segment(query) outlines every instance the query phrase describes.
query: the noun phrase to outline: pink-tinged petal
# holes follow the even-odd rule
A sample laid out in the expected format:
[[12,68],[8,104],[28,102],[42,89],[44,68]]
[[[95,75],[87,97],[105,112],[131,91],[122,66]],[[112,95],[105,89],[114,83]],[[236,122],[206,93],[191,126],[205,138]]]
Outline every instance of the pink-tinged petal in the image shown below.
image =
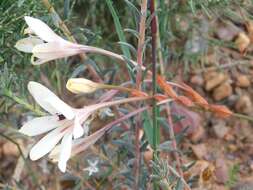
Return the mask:
[[[106,128],[102,128],[89,136],[82,138],[76,139],[72,141],[72,147],[71,156],[73,156],[85,150],[98,141],[104,134],[106,130]],[[55,162],[59,161],[59,158],[61,150],[61,145],[57,145],[51,152],[49,156],[50,160],[51,158],[53,162]]]
[[80,137],[83,136],[84,132],[84,130],[80,123],[79,119],[75,118],[74,122],[73,135],[75,139]]
[[55,128],[60,126],[61,124],[61,122],[59,121],[57,116],[43,116],[45,117],[41,117],[35,118],[30,121],[29,121],[23,125],[19,131],[20,132],[26,135],[30,136],[34,136],[42,134],[51,130]]
[[96,141],[97,141],[103,136],[106,131],[106,128],[103,128],[99,130],[89,136],[87,136],[87,137],[75,140],[72,147],[72,152],[71,156],[73,156],[85,150],[91,146],[92,145],[96,143]]
[[40,39],[36,37],[27,37],[29,38],[25,38],[18,41],[17,42],[15,46],[15,48],[16,48],[20,51],[28,53],[32,53],[33,48],[37,45],[39,44],[43,44],[43,41]]
[[72,119],[74,116],[74,112],[71,110],[73,109],[61,100],[52,92],[47,88],[41,84],[36,82],[30,81],[28,84],[28,89],[31,94],[34,98],[37,103],[44,109],[50,113],[52,114],[61,113],[65,115],[66,117]]
[[31,31],[32,31],[39,37],[43,40],[47,42],[57,41],[64,40],[59,36],[46,24],[42,21],[38,19],[32,17],[26,16],[25,15],[25,20],[29,27]]
[[57,110],[57,113],[61,113],[62,114],[69,120],[73,119],[75,116],[75,114],[72,108],[64,102],[57,97],[58,98],[53,97],[49,97],[44,100],[50,105],[56,110]]
[[61,143],[60,147],[61,147],[58,165],[59,169],[63,172],[67,171],[66,170],[66,166],[67,162],[69,159],[71,155],[72,139],[72,132],[67,132],[64,136]]
[[72,56],[80,53],[84,51],[78,46],[79,45],[68,43],[62,42],[56,41],[58,42],[52,42],[40,44],[34,47],[32,51],[33,55],[38,58],[43,59],[57,59]]
[[56,145],[64,135],[67,131],[62,127],[58,127],[52,131],[44,137],[37,143],[33,146],[31,150],[29,155],[31,160],[37,160],[39,159],[51,151]]
[[59,160],[60,155],[61,145],[56,145],[50,153],[48,157],[50,158],[52,162],[58,162]]

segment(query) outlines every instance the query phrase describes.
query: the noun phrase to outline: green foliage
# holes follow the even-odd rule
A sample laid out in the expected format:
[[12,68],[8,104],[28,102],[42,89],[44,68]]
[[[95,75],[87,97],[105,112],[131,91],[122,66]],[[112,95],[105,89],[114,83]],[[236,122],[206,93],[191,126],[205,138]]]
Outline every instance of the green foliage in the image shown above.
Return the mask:
[[[117,33],[120,41],[126,43],[126,41],[124,33],[122,27],[120,23],[119,18],[114,8],[111,0],[106,0],[107,5],[112,15],[114,22],[116,30]],[[131,57],[130,52],[128,48],[122,44],[121,47],[122,50],[124,55],[129,59],[131,59]]]
[[184,186],[182,180],[176,175],[175,175],[173,167],[168,164],[167,160],[161,159],[156,157],[154,161],[152,161],[152,166],[153,170],[152,179],[155,184],[159,184],[161,188],[161,189],[166,190],[166,189],[177,190],[183,190],[184,188]]
[[240,171],[240,165],[236,164],[229,168],[229,172],[228,175],[229,177],[227,183],[226,181],[226,186],[230,188],[234,186],[238,181],[238,175]]

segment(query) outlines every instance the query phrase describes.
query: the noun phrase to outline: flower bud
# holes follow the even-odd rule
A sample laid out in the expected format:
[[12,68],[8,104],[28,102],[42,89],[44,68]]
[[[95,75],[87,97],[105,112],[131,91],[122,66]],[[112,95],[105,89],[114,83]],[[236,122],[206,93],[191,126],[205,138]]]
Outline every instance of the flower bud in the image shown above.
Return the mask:
[[101,88],[102,88],[102,84],[96,83],[87,79],[83,78],[71,78],[73,79],[69,79],[66,85],[66,88],[73,93],[77,94],[82,93],[92,93]]

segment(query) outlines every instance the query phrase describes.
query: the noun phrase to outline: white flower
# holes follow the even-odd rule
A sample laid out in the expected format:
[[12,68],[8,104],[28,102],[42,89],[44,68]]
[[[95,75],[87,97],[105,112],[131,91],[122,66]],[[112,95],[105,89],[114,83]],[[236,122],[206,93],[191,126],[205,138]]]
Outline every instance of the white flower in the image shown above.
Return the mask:
[[93,160],[95,161],[88,160],[88,162],[89,166],[83,169],[83,171],[88,171],[89,174],[87,175],[91,176],[93,173],[97,173],[99,170],[97,164],[98,164],[98,160]]
[[[28,53],[33,53],[32,59],[32,63],[36,65],[37,65],[53,60],[70,56],[78,54],[84,51],[82,49],[83,46],[73,43],[70,42],[65,40],[59,36],[46,24],[40,20],[38,19],[26,16],[25,19],[26,23],[28,24],[29,28],[25,30],[25,33],[33,34],[33,33],[37,36],[31,36],[27,38],[22,39],[17,42],[15,46],[18,50]],[[37,60],[33,59],[37,58]]]
[[59,142],[62,138],[61,145],[61,150],[59,156],[58,168],[63,172],[66,170],[66,163],[70,157],[71,152],[72,138],[79,138],[84,134],[84,130],[80,123],[81,123],[81,116],[83,113],[83,109],[75,109],[71,107],[58,98],[56,95],[44,86],[36,82],[29,82],[28,87],[29,91],[36,101],[44,110],[48,111],[51,115],[36,118],[24,124],[19,131],[24,134],[30,136],[34,136],[42,134],[51,131],[46,135],[36,144],[32,148],[30,152],[30,158],[33,160],[37,160],[39,159],[51,151]]
[[[32,64],[37,65],[45,63],[53,60],[71,56],[82,53],[95,53],[100,54],[118,59],[122,61],[126,61],[125,60],[124,56],[105,50],[100,48],[84,45],[82,45],[70,42],[64,39],[58,35],[46,24],[42,21],[33,17],[25,16],[25,20],[28,26],[28,28],[23,32],[26,34],[30,34],[30,37],[22,39],[17,42],[15,46],[18,50],[28,53],[33,53],[32,60]],[[138,65],[134,60],[130,60],[131,63],[136,66]],[[142,66],[142,69],[145,70],[145,67]]]
[[[34,98],[37,103],[45,110],[52,115],[44,116],[33,119],[24,124],[19,131],[24,134],[30,136],[42,135],[43,133],[50,132],[37,142],[32,148],[29,155],[30,155],[31,160],[37,160],[44,156],[50,152],[49,157],[58,162],[58,166],[61,171],[64,172],[66,171],[66,166],[67,162],[71,156],[76,154],[85,149],[96,142],[105,132],[108,128],[103,128],[99,130],[93,134],[73,143],[73,138],[76,139],[84,135],[87,131],[88,125],[81,125],[97,110],[111,106],[130,102],[141,101],[149,98],[146,97],[141,97],[127,98],[120,100],[105,102],[87,106],[81,109],[76,109],[71,107],[65,103],[60,99],[52,92],[47,88],[39,83],[30,81],[28,85],[28,89],[31,94]],[[72,143],[74,147],[72,153]],[[57,145],[60,141],[61,139],[61,144]]]

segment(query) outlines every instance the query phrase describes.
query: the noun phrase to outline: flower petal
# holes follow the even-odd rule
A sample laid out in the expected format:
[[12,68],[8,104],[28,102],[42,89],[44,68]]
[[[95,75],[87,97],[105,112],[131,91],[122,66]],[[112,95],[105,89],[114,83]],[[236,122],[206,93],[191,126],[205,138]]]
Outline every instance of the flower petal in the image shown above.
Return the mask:
[[33,160],[37,160],[39,159],[51,151],[56,145],[64,135],[66,132],[66,130],[64,130],[66,127],[65,128],[61,127],[59,127],[54,130],[41,139],[38,143],[34,145],[30,152],[30,159]]
[[36,37],[27,37],[29,38],[25,38],[18,41],[17,42],[15,46],[15,48],[16,48],[20,51],[28,53],[32,53],[33,48],[37,45],[39,44],[43,44],[43,41],[40,39]]
[[[72,142],[72,147],[71,156],[73,156],[85,150],[90,147],[90,146],[94,144],[103,136],[107,129],[106,128],[102,128],[97,131],[89,136],[83,138],[75,139]],[[59,158],[61,149],[61,145],[57,145],[51,152],[49,155],[49,158],[52,159],[53,162],[55,162],[59,161]]]
[[66,166],[67,162],[69,159],[71,155],[72,139],[72,132],[69,132],[65,134],[63,138],[61,143],[61,147],[59,159],[58,166],[61,171],[64,172],[66,171]]
[[[74,139],[72,150],[73,148],[71,156],[73,156],[85,150],[91,146],[92,145],[96,143],[105,133],[107,129],[106,128],[102,128],[100,129],[94,133],[89,136],[75,140]],[[57,153],[56,151],[55,153]]]
[[34,32],[30,29],[32,28],[28,27],[24,29],[24,33],[22,34],[34,34]]
[[55,128],[61,125],[61,122],[59,121],[57,116],[45,116],[43,117],[39,117],[31,120],[24,124],[19,131],[20,132],[26,135],[30,136],[34,136],[42,134]]
[[43,40],[47,42],[55,41],[64,40],[59,36],[46,24],[42,21],[38,19],[32,17],[26,16],[25,15],[25,20],[31,30],[39,37]]
[[50,98],[46,98],[45,101],[56,110],[57,110],[57,113],[61,113],[62,114],[69,120],[73,119],[75,116],[75,114],[72,108],[64,102],[57,97],[48,97]]
[[28,89],[29,91],[36,101],[40,106],[51,114],[62,113],[66,118],[71,119],[74,117],[74,113],[71,107],[69,106],[61,100],[52,92],[47,88],[41,84],[36,82],[30,81],[28,84]]
[[84,130],[80,123],[79,119],[76,117],[74,121],[73,135],[75,139],[80,137],[83,136],[84,132]]

